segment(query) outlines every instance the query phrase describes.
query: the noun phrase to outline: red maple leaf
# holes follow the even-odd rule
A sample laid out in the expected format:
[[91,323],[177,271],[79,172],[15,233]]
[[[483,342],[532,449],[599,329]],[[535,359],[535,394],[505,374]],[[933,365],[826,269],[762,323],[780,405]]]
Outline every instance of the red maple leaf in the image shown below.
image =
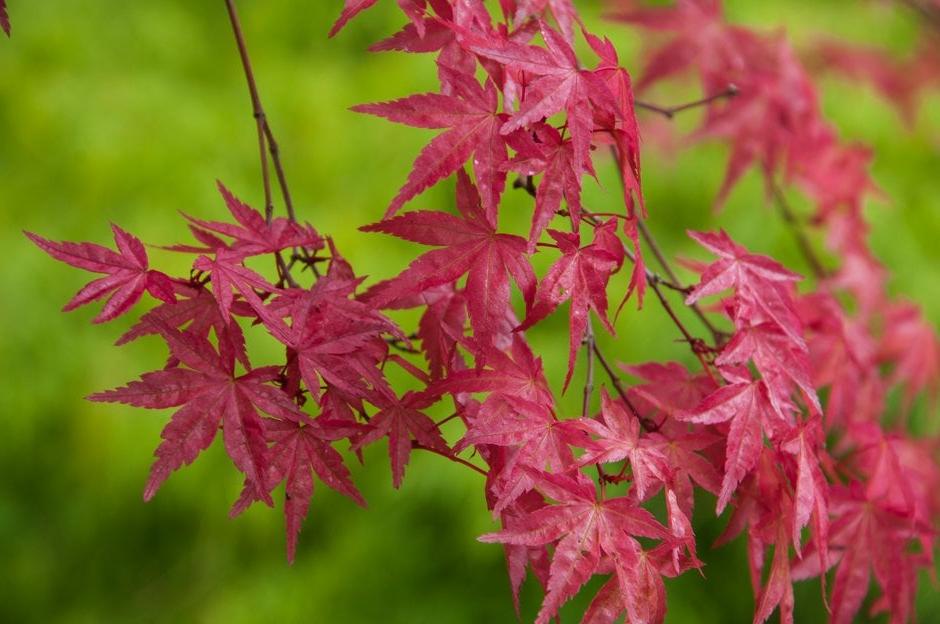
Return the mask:
[[285,304],[290,303],[287,314],[291,319],[291,328],[284,328],[285,335],[282,342],[294,352],[293,362],[312,395],[321,395],[321,380],[354,402],[366,398],[375,401],[393,395],[379,366],[388,353],[388,347],[383,338],[383,333],[404,338],[391,321],[364,303],[349,298],[354,283],[339,277],[324,276],[311,290],[292,291]]
[[804,397],[815,413],[821,413],[821,406],[812,382],[812,372],[807,352],[797,344],[774,323],[760,323],[755,325],[740,327],[715,361],[720,366],[731,364],[744,364],[751,360],[767,385],[770,398],[778,412],[782,413],[786,410],[794,412],[799,411],[788,399],[795,384],[802,392]]
[[619,365],[623,370],[650,383],[631,386],[628,390],[628,394],[641,412],[645,412],[648,405],[651,412],[658,412],[673,417],[682,412],[691,410],[696,407],[705,395],[716,389],[714,381],[707,375],[691,375],[684,366],[676,362],[657,363],[651,362],[637,365]]
[[435,399],[425,394],[409,392],[399,399],[392,397],[380,404],[380,411],[369,420],[370,430],[357,440],[353,447],[354,451],[383,437],[388,437],[388,450],[392,469],[393,487],[399,488],[414,444],[429,448],[447,456],[451,453],[436,424],[426,415],[420,411],[434,403]]
[[737,315],[739,319],[760,322],[758,315],[763,315],[778,325],[800,349],[806,349],[802,334],[802,327],[796,314],[792,298],[785,287],[789,284],[801,280],[801,276],[788,270],[769,257],[750,253],[747,249],[733,241],[722,229],[719,233],[688,231],[688,235],[720,258],[706,267],[698,284],[685,300],[689,304],[697,302],[701,298],[719,293],[730,288],[736,289],[742,312]]
[[527,329],[544,318],[563,302],[570,299],[569,326],[570,333],[568,371],[565,380],[565,388],[570,381],[574,366],[576,354],[587,328],[589,310],[593,309],[612,334],[614,329],[607,318],[607,305],[606,288],[610,275],[619,269],[624,259],[623,246],[616,234],[616,220],[612,219],[594,229],[594,242],[581,248],[579,235],[552,230],[548,230],[563,255],[552,266],[547,274],[539,284],[534,302],[519,330]]
[[[887,611],[891,614],[891,621],[906,622],[911,618],[917,583],[917,567],[933,567],[932,559],[928,553],[919,554],[912,551],[911,541],[917,539],[924,540],[921,547],[932,542],[932,530],[904,514],[885,507],[867,496],[863,484],[854,481],[847,487],[833,486],[832,509],[833,518],[829,535],[829,565],[836,567],[829,603],[831,607],[831,623],[836,624],[848,624],[853,621],[868,592],[873,572],[883,594],[872,606],[872,612]],[[793,564],[793,580],[800,580],[824,573],[814,552],[815,544],[811,542],[801,561]]]
[[193,265],[196,270],[208,273],[211,280],[213,293],[225,323],[230,321],[236,293],[241,296],[244,300],[273,333],[283,341],[284,335],[281,320],[267,308],[258,292],[269,294],[276,293],[278,289],[272,285],[261,275],[245,266],[239,254],[225,249],[217,249],[215,257],[199,256]]
[[534,293],[535,278],[527,258],[525,240],[517,236],[497,233],[495,221],[482,210],[478,193],[466,173],[461,168],[458,172],[457,201],[460,217],[441,212],[417,211],[360,228],[364,231],[384,232],[409,241],[444,247],[426,253],[415,260],[399,276],[374,286],[366,295],[367,301],[377,308],[386,306],[397,299],[415,295],[432,288],[451,283],[467,273],[465,293],[471,325],[479,342],[489,344],[505,325],[506,311],[510,303],[509,274],[513,277],[528,302]]
[[732,421],[727,437],[725,473],[716,509],[718,515],[722,512],[741,480],[757,465],[763,442],[763,429],[774,421],[775,413],[767,396],[767,389],[762,381],[731,383],[720,388],[706,397],[695,410],[679,415],[679,419],[702,424],[714,424]]
[[511,471],[517,462],[539,469],[550,468],[557,471],[565,470],[574,461],[568,443],[584,444],[586,440],[559,422],[556,416],[545,406],[510,395],[494,394],[483,403],[477,415],[471,422],[465,435],[454,448],[458,452],[468,446],[482,444],[514,447],[514,454],[502,471]]
[[571,0],[517,0],[515,13],[513,17],[514,24],[516,28],[529,18],[542,16],[547,9],[551,11],[562,33],[569,42],[573,40],[573,25],[580,20]]
[[[159,334],[164,324],[176,328],[181,328],[185,325],[189,333],[208,339],[211,331],[216,335],[220,356],[226,361],[238,360],[246,369],[250,367],[243,331],[237,322],[226,322],[222,316],[217,303],[211,292],[205,288],[175,283],[176,291],[181,298],[172,303],[165,303],[145,313],[140,320],[116,341],[115,345],[122,345],[146,335]],[[242,310],[236,305],[237,315],[252,314],[250,308]]]
[[437,394],[448,393],[456,395],[463,393],[488,392],[516,397],[548,407],[554,405],[554,399],[545,377],[541,359],[536,357],[521,335],[514,333],[508,353],[490,348],[485,354],[485,366],[453,372],[443,379],[429,386],[428,392]]
[[512,170],[527,176],[545,173],[536,190],[535,199],[535,209],[528,239],[530,252],[534,252],[538,240],[546,227],[560,209],[562,200],[566,201],[573,232],[579,231],[582,209],[580,201],[582,185],[581,177],[586,170],[575,170],[573,145],[571,139],[563,139],[562,134],[553,127],[546,124],[536,124],[532,133],[517,133],[508,138],[517,155],[510,163]]
[[161,300],[170,303],[175,301],[174,287],[170,278],[161,272],[149,269],[147,253],[141,241],[112,223],[117,252],[93,243],[53,242],[30,232],[24,232],[37,246],[55,259],[75,267],[107,275],[91,282],[81,289],[62,309],[68,311],[102,298],[110,294],[110,298],[93,321],[99,323],[111,320],[124,313],[140,299],[144,291]]
[[579,458],[579,465],[619,462],[626,459],[630,465],[638,499],[642,501],[652,494],[656,487],[668,478],[669,468],[667,458],[659,447],[659,442],[640,435],[641,426],[639,420],[626,410],[621,401],[612,400],[605,390],[601,395],[601,410],[600,419],[583,419],[576,422],[598,438],[587,445],[585,454]]
[[[274,218],[268,223],[264,216],[233,195],[220,181],[216,183],[235,222],[231,223],[201,220],[183,213],[185,218],[191,222],[190,229],[193,234],[204,246],[176,245],[167,248],[172,250],[203,254],[216,253],[221,249],[226,250],[228,258],[238,260],[252,256],[272,254],[281,250],[296,247],[314,250],[323,248],[323,240],[312,226],[308,224],[302,225],[283,217]],[[231,238],[233,242],[227,243],[219,238],[216,234]]]
[[534,74],[537,78],[527,85],[519,109],[500,129],[504,135],[531,125],[562,111],[567,113],[566,125],[573,142],[572,168],[576,173],[590,167],[590,148],[594,126],[593,122],[595,110],[605,111],[614,116],[618,114],[617,103],[603,78],[595,72],[581,68],[571,44],[545,23],[541,21],[541,34],[548,48],[526,45],[503,38],[468,40],[467,45],[473,52],[510,67]]
[[499,112],[498,92],[493,82],[488,80],[483,88],[474,77],[444,68],[443,73],[452,93],[446,94],[431,93],[415,95],[390,102],[355,106],[351,110],[383,117],[393,121],[415,127],[447,130],[436,137],[421,151],[405,184],[390,204],[385,217],[392,217],[404,203],[463,167],[468,158],[473,155],[473,166],[488,219],[494,221],[500,197],[505,186],[507,154],[505,141],[499,131],[508,117]]
[[278,367],[258,368],[240,376],[236,375],[232,363],[224,361],[205,338],[163,324],[159,332],[166,341],[172,353],[186,368],[171,368],[143,374],[139,381],[133,381],[121,388],[91,395],[91,401],[115,402],[151,409],[179,407],[161,434],[163,441],[154,453],[157,458],[152,467],[144,495],[145,500],[151,499],[170,473],[191,462],[210,445],[221,425],[226,450],[235,464],[255,486],[259,495],[270,505],[271,499],[265,484],[267,446],[263,422],[258,410],[286,418],[296,417],[297,408],[282,391],[268,384],[278,376]]
[[640,585],[637,573],[644,568],[639,564],[641,548],[632,535],[663,539],[669,532],[647,511],[628,498],[598,499],[593,482],[579,472],[575,476],[544,474],[538,487],[543,493],[558,502],[532,512],[514,527],[481,536],[479,541],[505,543],[526,546],[539,546],[557,542],[552,559],[546,595],[536,620],[536,624],[546,624],[557,612],[597,571],[603,555],[613,559],[620,586],[635,595]]
[[[264,421],[266,437],[273,444],[268,450],[268,469],[265,475],[267,491],[271,491],[281,482],[285,482],[285,496],[284,511],[287,535],[287,553],[289,562],[293,563],[298,536],[303,522],[307,514],[314,491],[313,474],[331,488],[347,496],[363,507],[367,504],[352,481],[350,473],[340,453],[329,442],[356,434],[360,429],[342,421],[329,420],[322,416],[315,420],[298,411],[292,418],[269,419]],[[239,515],[251,502],[262,499],[252,482],[247,480],[242,494],[233,507],[231,516]]]

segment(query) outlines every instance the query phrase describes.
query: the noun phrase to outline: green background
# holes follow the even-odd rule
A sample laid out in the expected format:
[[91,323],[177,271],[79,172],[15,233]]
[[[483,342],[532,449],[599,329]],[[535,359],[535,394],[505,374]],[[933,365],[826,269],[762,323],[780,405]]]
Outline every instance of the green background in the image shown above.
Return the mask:
[[[187,241],[178,210],[206,218],[223,218],[224,208],[213,185],[216,178],[256,206],[261,197],[256,140],[244,83],[222,1],[9,0],[14,38],[0,41],[0,240],[4,253],[0,345],[0,622],[329,622],[454,623],[515,621],[500,548],[474,539],[494,527],[482,500],[480,477],[437,457],[415,454],[400,492],[392,490],[384,445],[375,445],[352,470],[371,508],[363,510],[319,484],[292,568],[285,563],[282,514],[259,505],[234,522],[226,517],[241,483],[218,444],[166,484],[150,504],[141,501],[142,484],[167,414],[85,402],[81,396],[114,386],[161,365],[164,351],[148,339],[117,350],[110,345],[130,323],[129,316],[103,327],[90,325],[95,305],[67,315],[58,312],[87,276],[50,260],[21,235],[25,229],[56,239],[109,243],[109,220],[158,245]],[[415,256],[415,249],[385,237],[357,232],[356,226],[379,219],[430,133],[354,114],[347,107],[436,88],[431,57],[367,53],[365,49],[404,21],[386,0],[331,41],[325,35],[339,8],[339,0],[273,0],[239,3],[262,94],[281,147],[300,216],[332,236],[360,274],[389,278]],[[940,181],[940,100],[930,96],[914,129],[905,127],[890,108],[865,88],[826,78],[820,83],[824,107],[846,138],[875,146],[874,176],[892,200],[869,205],[873,247],[891,272],[890,290],[920,302],[934,323],[940,318]],[[698,146],[668,158],[651,141],[644,153],[650,224],[671,256],[703,257],[684,236],[684,229],[716,227],[710,205],[723,174],[726,152],[721,146]],[[914,17],[885,2],[727,2],[730,19],[766,29],[782,26],[800,43],[824,33],[909,51],[918,30]],[[712,519],[712,500],[703,499],[696,520],[705,578],[693,573],[668,584],[669,622],[749,622],[753,609],[742,543],[715,550],[708,548],[725,521]],[[752,172],[733,194],[719,222],[739,241],[805,271],[789,233],[763,199],[759,177]],[[690,358],[653,301],[641,315],[629,310],[619,318],[617,340],[604,339],[608,353],[625,362]],[[567,343],[564,311],[531,335],[559,392]],[[624,26],[600,25],[598,3],[582,2],[592,30],[613,34],[627,68],[638,68],[639,37]],[[596,210],[616,210],[619,198],[610,164],[599,161],[600,185],[588,182],[585,203]],[[798,585],[797,620],[814,623],[821,617],[818,583]],[[530,199],[517,192],[507,199],[504,227],[524,231]],[[917,605],[922,622],[940,621],[937,591],[924,581]],[[450,206],[453,183],[446,182],[409,204],[412,208]],[[183,274],[186,259],[153,249],[153,265]],[[698,97],[690,85],[649,95],[666,104]],[[523,591],[523,612],[530,621],[541,598],[532,581]],[[576,622],[590,592],[564,609],[562,620]],[[694,127],[698,112],[676,120],[679,130]],[[577,391],[562,399],[563,410],[575,410]],[[649,135],[660,120],[643,117]],[[611,295],[619,302],[624,284],[616,284]]]

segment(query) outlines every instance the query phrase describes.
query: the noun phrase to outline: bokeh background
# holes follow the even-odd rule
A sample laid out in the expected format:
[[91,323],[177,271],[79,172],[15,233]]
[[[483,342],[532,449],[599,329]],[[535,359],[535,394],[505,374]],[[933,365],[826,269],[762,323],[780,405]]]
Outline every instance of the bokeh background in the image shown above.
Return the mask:
[[[111,348],[131,319],[93,327],[91,307],[66,315],[58,312],[86,275],[53,262],[23,238],[22,229],[57,239],[109,242],[108,221],[116,222],[155,245],[186,241],[178,210],[210,219],[224,216],[215,178],[257,206],[261,198],[256,139],[247,96],[222,1],[9,0],[14,38],[0,41],[0,246],[4,253],[0,328],[0,622],[330,622],[447,623],[515,621],[500,547],[475,542],[476,535],[495,528],[484,507],[479,476],[434,456],[414,455],[401,491],[392,490],[384,445],[373,447],[353,473],[371,507],[366,511],[319,485],[293,567],[285,562],[282,515],[259,505],[233,522],[226,515],[241,483],[218,444],[172,479],[149,505],[141,501],[142,486],[167,413],[87,403],[81,398],[160,366],[164,353],[156,340]],[[299,214],[333,237],[360,274],[390,277],[417,253],[404,244],[356,231],[357,226],[378,219],[430,133],[350,113],[348,106],[436,88],[430,57],[367,54],[365,47],[395,30],[403,21],[392,2],[383,2],[331,41],[325,35],[340,6],[340,0],[273,0],[239,3],[265,106],[280,142]],[[935,324],[940,318],[940,99],[930,96],[912,128],[866,88],[829,78],[820,82],[824,107],[846,138],[866,142],[875,148],[874,176],[892,201],[871,203],[872,245],[892,273],[891,292],[919,301]],[[765,29],[784,28],[799,44],[826,34],[907,51],[919,30],[914,16],[889,4],[854,1],[728,0],[730,19]],[[710,205],[723,174],[726,152],[719,146],[698,146],[669,157],[650,141],[645,151],[645,187],[652,228],[671,255],[701,256],[684,236],[684,229],[715,227]],[[668,583],[669,623],[748,622],[753,610],[742,543],[709,549],[725,520],[712,518],[712,502],[703,499],[697,521],[705,577],[691,573]],[[720,220],[736,239],[804,271],[789,233],[763,200],[759,178],[751,173],[733,194]],[[661,312],[653,303],[642,313],[623,313],[606,349],[622,362],[690,358]],[[559,392],[567,336],[563,310],[531,336]],[[591,27],[613,36],[628,68],[638,67],[639,38],[623,26],[601,25],[599,2],[580,3]],[[599,186],[588,182],[585,202],[596,210],[615,209],[618,195],[611,167],[602,162]],[[818,583],[798,585],[797,621],[822,621]],[[921,622],[940,622],[940,598],[925,577],[917,604]],[[524,229],[530,199],[509,194],[506,227]],[[450,206],[453,185],[445,183],[411,203],[412,207]],[[652,94],[666,104],[698,97],[690,85]],[[541,594],[531,581],[523,589],[523,616],[531,621]],[[185,259],[153,249],[154,265],[183,273]],[[563,621],[577,622],[591,591],[563,610]],[[695,126],[698,112],[675,121],[679,131]],[[648,135],[658,134],[659,119],[643,118]],[[561,400],[573,410],[577,392]]]

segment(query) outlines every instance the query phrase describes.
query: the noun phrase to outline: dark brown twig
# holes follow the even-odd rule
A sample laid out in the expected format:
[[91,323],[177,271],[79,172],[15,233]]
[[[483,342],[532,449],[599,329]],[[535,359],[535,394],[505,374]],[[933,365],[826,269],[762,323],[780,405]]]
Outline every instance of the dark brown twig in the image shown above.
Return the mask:
[[722,91],[714,94],[694,101],[670,107],[666,107],[657,105],[643,101],[635,100],[634,104],[636,108],[647,110],[661,115],[671,120],[678,113],[706,105],[720,99],[736,96],[739,92],[738,86],[730,84]]
[[[256,122],[265,202],[265,218],[267,223],[271,223],[274,211],[267,154],[270,153],[288,213],[290,218],[294,221],[293,209],[279,154],[279,149],[267,121],[258,90],[244,36],[233,0],[225,0],[227,10],[239,53],[251,100],[253,116]],[[280,252],[274,252],[279,278],[278,286],[282,286],[286,283],[292,287],[299,288]]]
[[422,445],[416,441],[412,441],[412,449],[425,450],[465,466],[477,472],[487,478],[488,472],[483,469],[470,462],[455,455],[448,454],[440,450]]

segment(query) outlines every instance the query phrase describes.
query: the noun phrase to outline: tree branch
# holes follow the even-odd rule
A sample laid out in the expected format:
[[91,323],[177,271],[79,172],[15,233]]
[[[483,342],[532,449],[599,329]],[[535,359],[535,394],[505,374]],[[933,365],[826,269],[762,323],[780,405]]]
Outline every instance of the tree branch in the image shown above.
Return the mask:
[[594,358],[595,340],[592,323],[589,317],[584,338],[586,369],[582,403],[582,418],[588,418],[590,414],[590,403],[594,388]]
[[827,272],[813,248],[783,192],[775,181],[771,181],[771,191],[783,219],[791,229],[800,250],[814,275],[818,279],[826,278]]
[[724,90],[709,96],[690,102],[670,107],[666,107],[638,100],[634,100],[635,107],[662,115],[668,119],[672,119],[678,113],[706,105],[717,100],[736,96],[739,92],[738,86],[730,83]]
[[[234,0],[225,0],[226,7],[239,53],[251,100],[253,116],[256,122],[265,202],[265,219],[268,224],[272,222],[274,209],[267,156],[269,151],[273,163],[290,220],[295,220],[291,200],[279,154],[279,149],[269,126],[259,94],[250,59]],[[281,286],[286,283],[295,288],[300,287],[292,276],[289,268],[280,252],[274,253]]]

